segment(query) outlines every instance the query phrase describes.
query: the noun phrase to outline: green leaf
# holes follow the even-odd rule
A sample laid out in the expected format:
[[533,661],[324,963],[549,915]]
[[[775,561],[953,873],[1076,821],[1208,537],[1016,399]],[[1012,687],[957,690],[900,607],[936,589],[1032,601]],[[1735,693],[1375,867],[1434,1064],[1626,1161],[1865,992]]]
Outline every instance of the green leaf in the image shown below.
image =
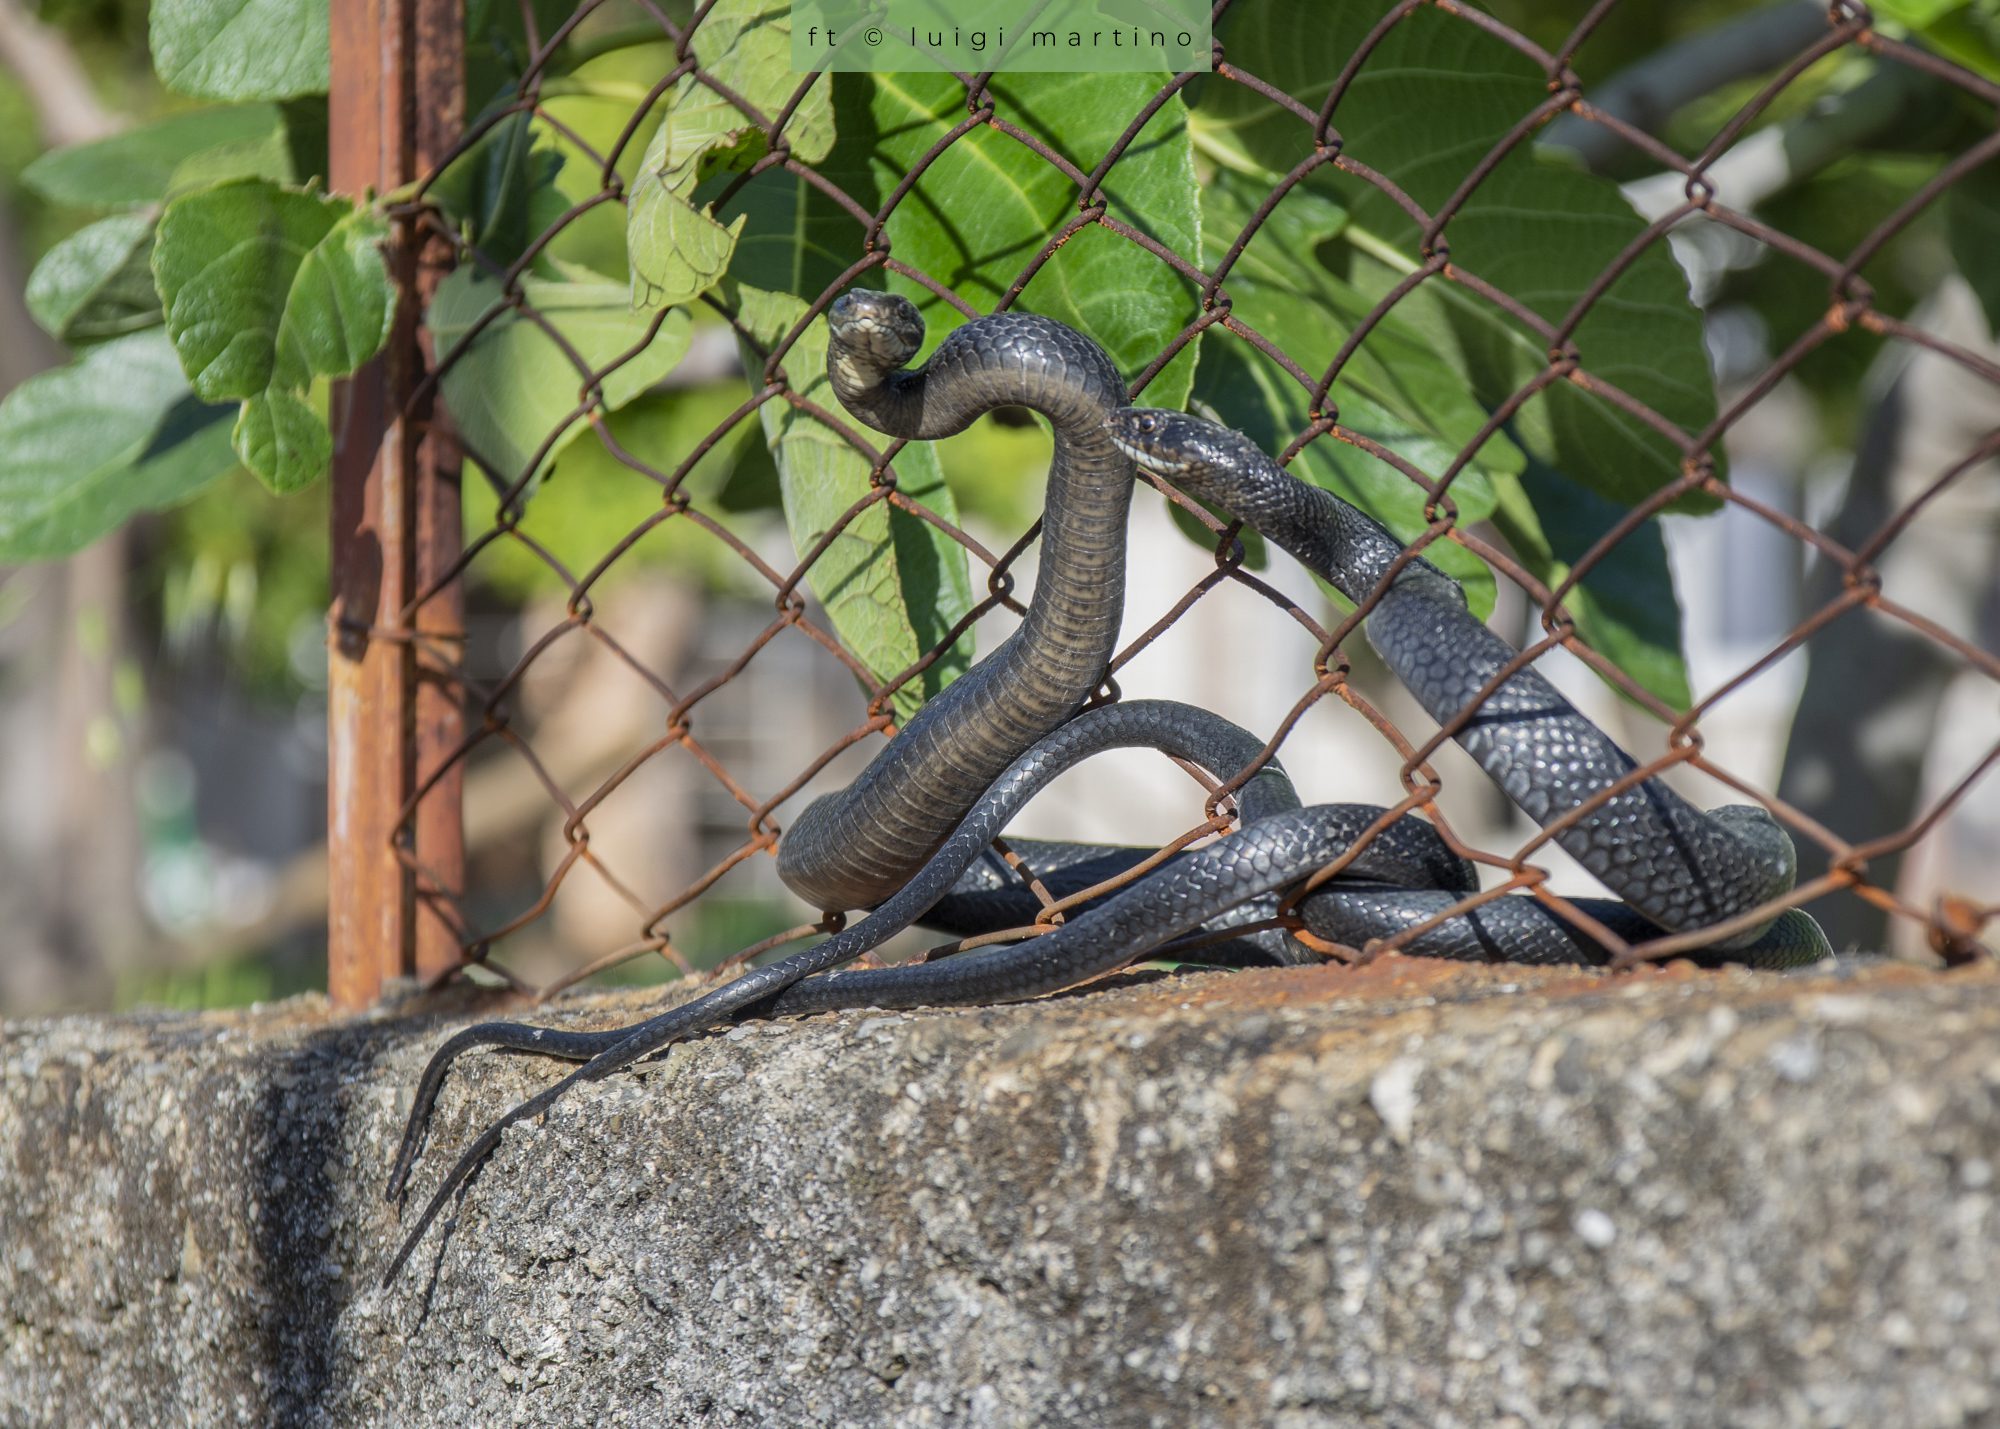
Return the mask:
[[2000,332],[2000,164],[1990,161],[1962,176],[1945,194],[1946,231],[1952,257],[1980,300],[1991,332]]
[[170,203],[159,223],[153,266],[169,333],[196,394],[209,401],[237,399],[243,403],[233,440],[243,463],[276,491],[295,490],[323,476],[331,460],[330,436],[305,399],[314,378],[349,375],[381,348],[394,315],[394,294],[380,249],[388,234],[385,220],[342,199],[282,189],[262,180],[242,180],[194,193]]
[[[1564,600],[1582,638],[1651,693],[1680,710],[1692,702],[1681,639],[1682,622],[1663,538],[1657,523],[1648,523],[1621,540],[1608,557],[1594,565]],[[1491,518],[1523,564],[1551,590],[1569,576],[1575,562],[1625,516],[1627,510],[1536,462],[1518,476],[1495,477],[1498,505]]]
[[[1436,212],[1517,123],[1547,98],[1546,78],[1528,59],[1463,19],[1426,6],[1400,20],[1360,68],[1332,116],[1344,159],[1379,171],[1429,211]],[[1646,226],[1610,183],[1565,165],[1544,163],[1523,143],[1489,172],[1444,228],[1453,264],[1499,289],[1545,320],[1558,321]],[[1688,433],[1705,429],[1717,410],[1698,313],[1689,300],[1685,279],[1661,240],[1649,246],[1591,307],[1572,337],[1587,373],[1616,385]],[[1634,504],[1680,474],[1679,445],[1601,396],[1559,381],[1526,403],[1513,421],[1514,438],[1531,454],[1611,499]],[[1276,0],[1230,11],[1217,28],[1232,61],[1316,110],[1378,17],[1360,7]],[[1435,277],[1398,302],[1397,314],[1460,372],[1482,404],[1497,408],[1548,365],[1545,341],[1464,284]],[[1417,224],[1371,182],[1325,165],[1309,180],[1352,215],[1328,261],[1372,302],[1420,266]],[[1312,124],[1239,86],[1209,80],[1198,102],[1203,145],[1217,161],[1268,177],[1284,173],[1313,152]],[[1715,498],[1690,495],[1676,509],[1713,509]]]
[[[469,0],[464,7],[465,67],[465,113],[476,115],[518,95],[521,79],[536,54],[575,11],[573,0]],[[576,35],[572,32],[571,41],[558,49],[545,71],[559,72]]]
[[[1326,370],[1372,302],[1322,267],[1314,251],[1341,231],[1345,215],[1322,194],[1295,188],[1268,217],[1224,280],[1233,316],[1276,346],[1315,378]],[[1488,418],[1451,366],[1392,315],[1373,327],[1344,365],[1328,396],[1343,428],[1390,450],[1433,479],[1443,474]],[[1199,398],[1275,456],[1313,423],[1309,390],[1249,342],[1212,332],[1204,347],[1194,387]],[[1425,529],[1425,493],[1410,478],[1362,448],[1327,434],[1307,445],[1291,463],[1291,471],[1367,511],[1407,542]],[[1212,272],[1240,235],[1263,193],[1241,175],[1223,171],[1204,190],[1204,258]],[[1494,510],[1490,473],[1520,472],[1523,456],[1504,436],[1483,445],[1476,464],[1458,475],[1448,490],[1465,527]],[[1477,614],[1489,613],[1495,596],[1493,577],[1477,556],[1452,542],[1437,541],[1426,548],[1426,557],[1461,581]]]
[[1905,25],[1925,46],[1987,78],[2000,77],[2000,5],[1993,0],[1880,0],[1871,7],[1878,18]]
[[1966,9],[1971,0],[1877,0],[1871,8],[1879,15],[1918,30],[1936,22],[1948,14]]
[[698,177],[696,162],[676,163],[672,154],[671,120],[656,131],[642,162],[642,171],[632,191],[627,236],[632,305],[644,308],[680,306],[713,288],[727,272],[743,220],[724,227],[689,199]]
[[[538,158],[560,162],[542,198],[550,211],[543,225],[601,192],[603,160],[616,152],[615,173],[628,192],[641,180],[643,158],[666,110],[666,96],[658,97],[641,113],[661,77],[676,65],[675,45],[655,32],[651,41],[618,45],[543,83],[534,123]],[[621,280],[629,280],[626,239],[628,215],[622,204],[602,203],[571,217],[543,250],[554,263],[576,263]]]
[[456,221],[473,247],[495,263],[512,263],[541,232],[536,224],[539,197],[551,191],[564,164],[562,155],[535,147],[536,128],[529,113],[519,113],[505,117],[443,171],[426,194]]
[[322,477],[331,466],[332,447],[326,414],[311,404],[303,392],[275,386],[259,397],[244,401],[231,440],[243,464],[276,492],[283,494],[302,489]]
[[[534,478],[541,477],[560,450],[584,428],[578,411],[587,377],[545,327],[516,310],[505,310],[460,352],[459,347],[477,321],[506,300],[498,281],[462,267],[441,283],[426,316],[440,361],[452,360],[441,381],[446,406],[468,449],[500,484],[511,485],[535,462]],[[565,282],[523,278],[522,299],[601,378],[599,408],[608,412],[623,406],[665,376],[685,354],[691,325],[686,312],[671,312],[653,333],[655,317],[631,311],[625,285],[608,282]],[[604,370],[645,341],[654,333],[642,351],[611,371]],[[536,453],[557,436],[537,462]]]
[[205,406],[193,397],[165,332],[147,331],[104,342],[67,366],[29,378],[0,403],[0,560],[15,561],[66,556],[115,528],[136,512],[176,504],[236,466],[228,441],[227,408]]
[[[734,279],[765,291],[817,297],[853,263],[862,236],[859,226],[800,176],[774,169],[749,182],[732,200],[727,211],[741,231],[730,270]],[[817,166],[838,184],[851,176],[832,170],[859,140],[843,123],[842,138],[833,158]],[[864,205],[868,200],[865,190],[856,196]]]
[[23,182],[48,200],[82,207],[121,208],[156,203],[181,190],[229,178],[256,177],[287,183],[302,178],[288,137],[285,111],[277,104],[248,104],[201,109],[173,115],[105,139],[58,150],[40,157],[22,173]]
[[[884,501],[875,503],[845,526],[807,573],[842,642],[878,680],[892,679],[941,642],[973,605],[966,550],[942,531]],[[787,523],[798,554],[807,555],[851,506],[870,491],[870,462],[835,431],[780,399],[762,405],[760,416],[777,465]],[[900,492],[956,525],[958,514],[931,443],[906,446],[892,466]],[[825,323],[815,320],[786,354],[783,364],[800,396],[829,410],[840,410],[825,372]],[[807,306],[792,295],[742,288],[739,319],[755,339],[769,347],[790,331]],[[893,696],[896,719],[904,722],[928,699],[969,667],[974,643],[969,629],[946,654]],[[762,361],[746,351],[746,367],[757,372]]]
[[227,100],[280,99],[326,92],[329,72],[329,0],[153,0],[150,19],[150,43],[156,73],[167,86],[186,95]]
[[[979,127],[959,139],[930,165],[888,219],[887,234],[895,256],[947,284],[977,308],[988,309],[1009,290],[1038,250],[1076,214],[1076,187],[1060,170],[999,129]],[[1196,313],[1191,286],[1152,253],[1099,225],[1089,225],[1071,237],[1025,286],[1016,307],[1070,324],[1104,344],[1123,372],[1134,376],[1158,355]],[[837,146],[819,170],[868,209],[877,209],[931,147],[965,117],[963,86],[946,74],[833,75]],[[775,290],[817,295],[861,252],[862,229],[853,216],[789,174],[771,171],[747,187],[729,211],[749,216],[736,277]],[[999,116],[1036,136],[1085,172],[1093,169],[1165,78],[1147,74],[999,74],[989,86]],[[1177,97],[1161,108],[1111,171],[1103,191],[1109,214],[1186,256],[1198,252],[1201,215],[1185,112]],[[1187,398],[1196,356],[1193,343],[1147,387],[1147,402],[1176,407]],[[918,302],[934,344],[964,319],[926,288],[891,275],[886,284]]]
[[[645,393],[605,419],[610,442],[584,437],[565,446],[549,477],[519,512],[515,528],[573,573],[589,570],[610,549],[643,525],[652,527],[598,579],[594,594],[663,570],[717,592],[733,591],[769,600],[770,590],[733,549],[692,519],[660,520],[661,486],[628,463],[637,459],[657,474],[671,473],[737,410],[743,396],[739,383],[712,383],[689,388]],[[722,441],[706,447],[679,487],[700,511],[712,516],[733,510],[738,487],[770,486],[769,509],[778,509],[776,471],[755,420],[736,423]],[[480,580],[513,599],[568,594],[568,586],[542,555],[518,540],[493,541],[481,552],[474,568]],[[465,527],[469,534],[491,530],[499,520],[501,495],[488,480],[463,483]]]
[[[627,236],[634,304],[645,307],[678,306],[709,290],[725,275],[743,222],[721,224],[693,200],[695,188],[719,164],[742,168],[764,154],[763,135],[737,105],[691,76],[680,79],[668,97],[665,115],[647,147],[631,195]],[[694,35],[694,53],[710,74],[769,119],[782,109],[802,78],[791,70],[790,5],[783,0],[717,0]],[[799,105],[784,131],[793,154],[809,163],[824,157],[834,136],[824,80]]]
[[27,284],[26,303],[37,322],[56,338],[66,342],[91,342],[157,325],[162,319],[150,265],[155,217],[147,212],[111,216],[69,235],[48,252],[37,265]]

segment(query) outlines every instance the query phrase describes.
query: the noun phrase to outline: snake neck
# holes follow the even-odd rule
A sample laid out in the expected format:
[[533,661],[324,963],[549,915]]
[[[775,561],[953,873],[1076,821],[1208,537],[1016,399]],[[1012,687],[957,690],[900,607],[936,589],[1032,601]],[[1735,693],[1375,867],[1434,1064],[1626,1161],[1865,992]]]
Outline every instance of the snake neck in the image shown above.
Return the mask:
[[1044,506],[1040,572],[1021,633],[1010,643],[1027,645],[1038,660],[1053,660],[1071,675],[1091,682],[1076,698],[1087,699],[1110,655],[1122,614],[1127,521],[1136,477],[1135,464],[1112,443],[1105,421],[1127,399],[1118,372],[1101,346],[1058,322],[1026,314],[1002,313],[975,320],[947,335],[928,362],[916,370],[885,370],[864,351],[829,345],[828,373],[837,396],[850,412],[879,431],[913,440],[937,440],[963,431],[979,416],[1000,406],[1025,407],[1049,419],[1054,443]]
[[1046,496],[1039,572],[1021,629],[925,707],[852,785],[809,806],[780,843],[779,873],[793,889],[825,909],[872,906],[893,893],[924,863],[1014,758],[1075,713],[1096,689],[1108,665],[1122,621],[1127,521],[1137,468],[1110,438],[1106,420],[1126,400],[1122,380],[1102,347],[1060,323],[1011,312],[974,320],[949,334],[921,369],[887,372],[865,351],[829,343],[828,374],[838,399],[856,418],[891,436],[930,441],[962,431],[978,416],[999,406],[1025,406],[1049,419],[1055,444]]

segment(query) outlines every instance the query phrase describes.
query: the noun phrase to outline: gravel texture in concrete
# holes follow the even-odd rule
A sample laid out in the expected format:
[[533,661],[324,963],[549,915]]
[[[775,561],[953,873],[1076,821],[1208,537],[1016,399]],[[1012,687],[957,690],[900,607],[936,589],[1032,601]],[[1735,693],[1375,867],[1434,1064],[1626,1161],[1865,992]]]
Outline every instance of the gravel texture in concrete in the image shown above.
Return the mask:
[[[1625,977],[1387,959],[1369,968],[1152,976],[1017,1007],[921,1013],[856,1013],[738,1028],[576,1093],[508,1138],[393,1288],[377,1283],[400,1233],[381,1186],[418,1071],[455,1018],[336,1019],[313,999],[235,1014],[46,1019],[0,1025],[0,1424],[1647,1425],[1953,1425],[2000,1419],[2000,973],[1848,968],[1803,977],[1670,970]],[[552,1081],[555,1063],[477,1054],[449,1084],[415,1194],[425,1195],[483,1118]],[[628,1020],[650,1004],[624,994],[541,1009],[537,1018],[576,1027]]]

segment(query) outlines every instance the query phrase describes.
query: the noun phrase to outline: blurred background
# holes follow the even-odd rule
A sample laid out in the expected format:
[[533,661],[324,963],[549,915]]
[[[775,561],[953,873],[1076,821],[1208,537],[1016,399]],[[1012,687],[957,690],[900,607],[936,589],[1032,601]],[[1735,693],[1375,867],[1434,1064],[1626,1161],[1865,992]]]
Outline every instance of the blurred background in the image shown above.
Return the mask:
[[[0,1010],[247,1003],[324,983],[327,487],[279,500],[241,472],[226,491],[144,518],[67,561],[0,570]],[[2000,745],[1994,682],[1910,631],[1863,615],[1839,621],[1702,716],[1709,755],[1852,840],[1901,829]],[[1808,356],[1729,432],[1731,482],[1760,503],[1857,545],[2000,426],[2000,390],[1922,347],[1859,335]],[[0,389],[62,359],[21,301],[35,259],[91,215],[46,203],[18,178],[36,155],[181,106],[151,75],[144,0],[0,0]],[[1811,68],[1717,167],[1719,198],[1829,253],[1843,254],[1946,162],[1923,78],[1843,49]],[[744,843],[745,807],[690,760],[652,759],[591,814],[592,863],[561,880],[546,912],[507,937],[503,960],[531,984],[631,943],[650,911]],[[1824,6],[1767,6],[1754,34],[1736,3],[1620,6],[1580,51],[1576,68],[1598,104],[1653,105],[1644,122],[1680,153],[1698,153],[1775,68],[1825,29]],[[1696,699],[1756,662],[1839,585],[1801,542],[1733,505],[1711,518],[1669,518],[1665,528]],[[669,523],[616,564],[593,593],[600,625],[682,691],[726,669],[772,620],[770,588],[685,523]],[[1119,675],[1122,692],[1203,703],[1261,733],[1278,725],[1308,684],[1314,641],[1251,594],[1225,584]],[[855,680],[807,639],[782,638],[701,706],[701,742],[747,788],[763,795],[866,716]],[[581,797],[660,731],[661,699],[596,640],[567,638],[529,665],[513,724],[554,781]],[[1826,307],[1825,281],[1719,224],[1677,229],[1674,246],[1704,317],[1725,410]],[[2000,649],[2000,473],[1990,460],[1930,501],[1882,559],[1886,595],[1984,650]],[[494,744],[467,771],[472,925],[496,928],[535,906],[567,851],[560,813],[531,765]],[[1198,820],[1202,791],[1163,759],[1133,754],[1096,761],[1038,801],[1019,831],[1043,837],[1159,842]],[[568,447],[521,528],[582,570],[658,506],[658,492],[586,439]],[[1035,424],[999,413],[941,448],[968,532],[998,553],[1034,520],[1049,441]],[[717,323],[698,327],[682,364],[610,421],[619,443],[668,469],[744,397],[734,339]],[[544,561],[499,541],[469,568],[467,672],[491,684],[561,619],[565,591]],[[1926,213],[1871,268],[1880,310],[2000,361],[1978,294],[1954,264],[1941,217]],[[1982,905],[2000,900],[2000,778],[1988,775],[1909,854],[1872,865],[1872,876],[1921,909],[1949,890]],[[1307,800],[1399,800],[1397,765],[1379,735],[1336,700],[1310,710],[1282,753]],[[672,919],[674,947],[698,967],[810,916],[758,855]],[[767,448],[752,421],[696,468],[696,489],[741,540],[781,572],[796,565]],[[1134,513],[1127,639],[1161,619],[1215,564],[1149,490]],[[1514,850],[1530,828],[1455,748],[1436,756],[1456,828],[1482,848]],[[1642,758],[1662,748],[1662,728],[1559,650],[1541,667]],[[1837,945],[1925,957],[1923,929],[1844,894],[1813,906]],[[1566,121],[1545,139],[1622,180],[1642,213],[1664,212],[1683,185]],[[1356,683],[1415,740],[1432,728],[1355,640]],[[1544,45],[1558,46],[1582,8],[1520,3],[1486,7]],[[1493,623],[1519,644],[1540,636],[1538,616],[1504,583]],[[1327,597],[1281,558],[1260,574],[1324,620]],[[878,747],[870,741],[847,752],[775,817],[842,783]],[[467,476],[467,532],[493,526],[491,487]],[[1551,849],[1543,861],[1563,892],[1595,892],[1591,880]],[[665,959],[646,956],[605,975],[629,981],[673,975]],[[1675,775],[1704,804],[1740,797],[1711,779]],[[1013,624],[1004,614],[981,624],[977,648],[989,651]]]

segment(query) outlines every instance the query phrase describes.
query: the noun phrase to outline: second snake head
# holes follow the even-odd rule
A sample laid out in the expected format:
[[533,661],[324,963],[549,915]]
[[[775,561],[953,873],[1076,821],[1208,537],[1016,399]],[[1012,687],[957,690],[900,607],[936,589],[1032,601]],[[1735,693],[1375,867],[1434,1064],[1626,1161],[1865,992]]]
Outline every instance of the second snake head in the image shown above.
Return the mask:
[[879,375],[901,368],[918,352],[924,338],[925,324],[914,303],[900,296],[856,287],[837,297],[826,311],[834,357]]
[[1170,480],[1200,476],[1205,469],[1232,459],[1231,446],[1255,447],[1242,434],[1186,413],[1150,408],[1119,408],[1106,421],[1114,445],[1140,465]]

